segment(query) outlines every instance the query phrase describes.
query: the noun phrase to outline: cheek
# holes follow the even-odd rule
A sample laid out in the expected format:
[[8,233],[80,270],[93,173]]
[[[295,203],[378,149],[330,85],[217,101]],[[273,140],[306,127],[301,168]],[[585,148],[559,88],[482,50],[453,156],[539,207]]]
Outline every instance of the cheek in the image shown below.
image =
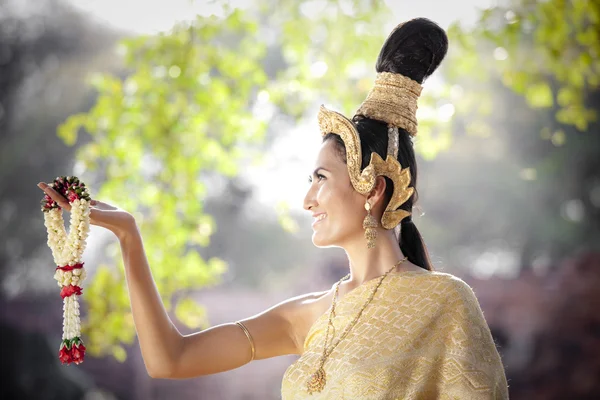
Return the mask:
[[366,215],[366,212],[364,208],[364,199],[356,191],[352,190],[345,193],[345,204],[343,212],[347,221],[346,223],[350,229],[355,230],[362,230],[363,221]]
[[353,227],[360,226],[362,229],[362,222],[364,218],[362,198],[354,191],[352,187],[342,187],[330,185],[325,185],[319,191],[317,195],[318,203],[323,206],[324,210],[332,217],[332,222],[346,226]]
[[[330,185],[324,184],[318,190],[316,195],[317,203],[321,206],[327,209],[322,211],[330,212],[329,208],[335,201],[335,188]],[[333,196],[333,201],[332,199]]]

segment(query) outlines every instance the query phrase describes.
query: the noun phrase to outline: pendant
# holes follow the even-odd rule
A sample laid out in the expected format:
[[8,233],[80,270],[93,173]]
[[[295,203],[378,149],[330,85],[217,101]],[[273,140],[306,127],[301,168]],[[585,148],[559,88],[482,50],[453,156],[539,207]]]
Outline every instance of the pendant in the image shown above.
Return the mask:
[[313,394],[315,392],[320,392],[324,389],[326,382],[326,374],[322,366],[315,372],[311,375],[307,383],[307,390],[309,394]]

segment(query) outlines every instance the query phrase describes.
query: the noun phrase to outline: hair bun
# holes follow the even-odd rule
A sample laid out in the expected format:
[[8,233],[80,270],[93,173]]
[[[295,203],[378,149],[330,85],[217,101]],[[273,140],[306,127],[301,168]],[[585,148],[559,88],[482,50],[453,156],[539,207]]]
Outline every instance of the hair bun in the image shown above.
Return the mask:
[[448,45],[448,39],[444,30],[434,22],[425,18],[417,18],[405,22],[397,26],[391,33],[385,42],[380,52],[376,65],[376,72],[388,72],[401,74],[421,83],[436,70],[447,53]]

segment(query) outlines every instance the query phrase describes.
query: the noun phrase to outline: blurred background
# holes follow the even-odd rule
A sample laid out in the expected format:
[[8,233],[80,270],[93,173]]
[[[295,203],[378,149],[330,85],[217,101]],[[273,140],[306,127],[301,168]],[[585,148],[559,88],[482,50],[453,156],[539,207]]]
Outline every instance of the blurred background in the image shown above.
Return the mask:
[[139,0],[0,0],[0,176],[5,185],[0,194],[0,319],[3,399],[279,399],[282,373],[297,357],[291,356],[259,361],[227,373],[179,381],[152,379],[147,375],[135,336],[118,242],[111,233],[93,226],[84,257],[88,274],[82,300],[83,339],[88,349],[83,365],[62,366],[57,357],[62,330],[62,307],[39,204],[41,193],[35,184],[63,175],[76,175],[91,188],[92,196],[134,213],[142,231],[150,265],[164,301],[180,331],[188,333],[251,316],[291,296],[328,288],[347,271],[343,251],[316,249],[311,243],[310,216],[301,209],[320,139],[315,117],[322,102],[351,116],[372,86],[376,56],[392,27],[405,20],[424,15],[448,30],[451,49],[441,67],[425,84],[418,111],[419,207],[414,219],[426,241],[436,269],[460,277],[474,287],[505,364],[512,399],[599,399],[600,393],[600,143],[598,115],[600,100],[600,4],[594,0],[497,0],[417,1],[327,0],[267,0],[146,2]]

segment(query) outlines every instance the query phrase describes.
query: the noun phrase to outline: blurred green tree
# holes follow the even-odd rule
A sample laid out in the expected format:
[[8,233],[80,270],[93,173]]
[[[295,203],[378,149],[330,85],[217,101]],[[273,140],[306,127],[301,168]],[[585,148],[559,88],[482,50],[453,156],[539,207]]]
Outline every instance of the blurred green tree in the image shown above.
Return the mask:
[[[488,140],[481,150],[493,147],[488,168],[482,163],[481,175],[487,174],[477,188],[496,187],[500,190],[485,190],[483,201],[467,200],[463,191],[461,202],[468,201],[468,214],[457,213],[456,219],[460,221],[473,220],[473,224],[456,224],[455,241],[489,241],[504,237],[520,248],[520,262],[522,269],[530,266],[535,258],[544,255],[554,259],[562,257],[578,248],[596,247],[600,240],[600,177],[600,140],[597,134],[600,102],[600,3],[586,0],[552,0],[541,2],[526,0],[513,0],[483,11],[474,27],[464,28],[458,23],[453,24],[448,31],[452,46],[445,64],[446,84],[441,97],[452,100],[455,111],[452,130],[455,144],[463,133]],[[472,234],[473,230],[484,233],[478,236]]]
[[[78,132],[84,130],[92,140],[77,149],[84,170],[96,171],[102,184],[94,195],[135,213],[143,233],[150,263],[160,292],[169,309],[177,298],[176,314],[181,321],[194,328],[207,325],[203,310],[186,296],[191,290],[217,282],[227,266],[218,258],[203,258],[216,224],[205,208],[213,175],[234,178],[243,162],[258,155],[278,132],[267,127],[272,115],[281,114],[300,119],[307,107],[324,98],[349,115],[362,100],[374,77],[373,64],[385,36],[390,13],[381,3],[363,0],[318,2],[261,0],[253,10],[224,9],[223,16],[197,17],[193,22],[177,24],[169,33],[125,39],[121,48],[127,74],[122,77],[106,74],[93,79],[99,95],[91,111],[71,116],[59,129],[59,134],[70,146],[78,142]],[[443,68],[448,83],[439,90],[425,92],[420,102],[418,153],[429,161],[459,139],[462,132],[488,138],[503,130],[508,147],[521,157],[503,170],[488,166],[504,189],[493,213],[488,206],[493,199],[476,195],[456,216],[455,230],[439,232],[447,242],[457,244],[514,234],[522,247],[524,265],[544,245],[560,253],[584,237],[594,219],[584,224],[564,218],[564,203],[580,198],[591,211],[590,198],[594,154],[592,136],[577,133],[597,127],[598,83],[598,7],[594,2],[553,0],[541,3],[523,0],[484,11],[478,24],[468,31],[455,24],[449,31],[451,47]],[[92,354],[111,352],[120,360],[126,355],[121,343],[131,343],[134,335],[119,252],[113,247],[114,262],[101,266],[86,292],[88,314],[85,331]],[[515,212],[515,205],[523,204],[529,194],[542,206]],[[472,215],[485,215],[493,229],[483,232],[481,221]],[[465,201],[464,188],[452,181],[458,201]],[[569,190],[556,191],[557,180]],[[475,228],[483,233],[475,237],[469,231]],[[453,192],[441,190],[448,201]],[[591,241],[597,230],[585,240]],[[571,166],[576,159],[584,162]]]
[[[213,218],[205,212],[204,202],[210,189],[207,179],[214,175],[234,177],[241,162],[257,155],[266,136],[269,117],[260,112],[269,109],[296,118],[318,98],[334,99],[346,111],[352,111],[364,96],[374,75],[368,73],[384,38],[383,24],[389,16],[388,9],[376,2],[356,0],[342,5],[337,1],[309,2],[263,0],[251,12],[224,7],[222,16],[198,16],[194,21],[177,24],[169,33],[125,39],[121,47],[127,73],[124,78],[104,74],[92,80],[99,96],[89,112],[72,115],[58,129],[59,136],[69,145],[75,145],[82,130],[91,136],[91,141],[78,148],[77,157],[83,167],[82,180],[90,170],[100,174],[101,187],[92,196],[117,204],[135,214],[141,228],[149,261],[162,298],[182,322],[195,328],[207,325],[203,309],[188,298],[189,291],[217,282],[227,266],[220,258],[204,259],[201,254],[215,228]],[[126,354],[121,344],[133,342],[134,331],[119,253],[113,247],[114,263],[101,265],[86,290],[87,314],[84,330],[90,352],[95,355],[110,353],[122,360]],[[178,299],[176,307],[171,306],[174,295]],[[351,79],[336,79],[340,74]]]
[[[587,131],[590,125],[598,120],[598,109],[593,106],[590,96],[600,85],[600,3],[586,0],[553,0],[541,2],[526,0],[513,0],[504,5],[487,9],[482,13],[479,21],[474,29],[463,30],[457,22],[448,33],[461,44],[460,57],[451,64],[458,74],[468,72],[481,79],[489,78],[489,73],[499,74],[504,85],[523,96],[532,109],[552,109],[557,122],[567,126],[573,126],[580,131]],[[483,68],[477,52],[483,41],[494,44],[493,57],[496,61],[489,69]]]

